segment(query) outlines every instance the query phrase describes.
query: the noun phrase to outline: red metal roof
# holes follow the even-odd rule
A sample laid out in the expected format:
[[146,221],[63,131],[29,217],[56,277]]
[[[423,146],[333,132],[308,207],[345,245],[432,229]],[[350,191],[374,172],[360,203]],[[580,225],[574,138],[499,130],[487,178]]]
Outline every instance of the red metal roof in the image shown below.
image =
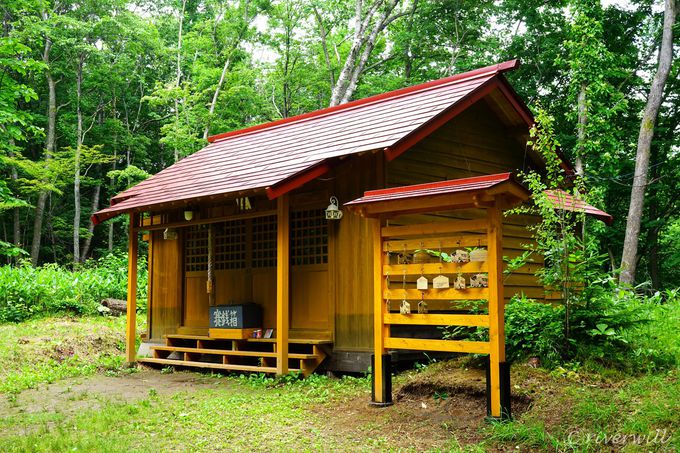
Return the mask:
[[392,188],[366,191],[362,197],[344,204],[350,206],[381,202],[416,198],[428,196],[447,195],[456,193],[489,189],[499,184],[507,181],[514,180],[511,173],[496,174],[450,180]]
[[585,212],[585,214],[590,215],[604,222],[609,226],[613,221],[613,217],[609,214],[593,206],[588,204],[584,201],[576,198],[570,194],[561,190],[547,190],[545,193],[557,209],[560,209],[577,212]]
[[[359,208],[363,205],[426,197],[455,194],[465,192],[477,192],[487,190],[512,180],[525,191],[528,199],[529,192],[525,187],[515,181],[511,173],[496,174],[442,181],[422,184],[375,190],[365,192],[364,196],[346,203],[345,206]],[[605,212],[590,205],[561,190],[544,191],[556,208],[577,212],[583,212],[605,222],[608,226],[613,221],[613,217]]]
[[473,71],[289,118],[211,137],[208,146],[165,169],[148,179],[112,198],[110,207],[101,210],[92,216],[96,224],[124,212],[154,209],[171,204],[185,204],[216,196],[266,189],[268,196],[274,198],[326,172],[333,160],[351,154],[386,149],[388,158],[393,158],[413,144],[414,138],[430,132],[444,120],[448,120],[495,87],[504,84],[497,76],[518,66],[518,61],[514,60]]

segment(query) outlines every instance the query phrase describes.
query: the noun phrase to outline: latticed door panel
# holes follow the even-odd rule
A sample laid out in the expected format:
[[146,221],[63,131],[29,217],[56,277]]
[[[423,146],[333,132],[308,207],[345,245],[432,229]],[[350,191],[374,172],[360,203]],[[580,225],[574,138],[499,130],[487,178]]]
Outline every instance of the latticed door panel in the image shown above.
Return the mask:
[[325,218],[322,210],[318,209],[312,210],[291,211],[290,238],[290,257],[292,265],[320,265],[328,263],[328,222]]
[[203,272],[207,271],[208,263],[208,225],[197,225],[187,228],[184,239],[184,267],[186,272]]
[[224,270],[243,269],[247,267],[247,223],[241,220],[236,220],[227,222],[218,223],[213,226],[215,236],[215,269],[220,270]]
[[252,268],[259,269],[276,267],[277,258],[277,216],[273,216],[260,217],[252,219],[252,249],[251,260]]

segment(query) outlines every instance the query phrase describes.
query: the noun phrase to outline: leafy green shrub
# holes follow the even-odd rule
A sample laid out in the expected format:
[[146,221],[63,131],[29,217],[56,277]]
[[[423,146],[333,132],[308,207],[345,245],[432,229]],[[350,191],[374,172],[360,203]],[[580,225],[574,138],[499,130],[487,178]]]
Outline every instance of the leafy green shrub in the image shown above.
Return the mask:
[[[671,368],[680,364],[680,339],[677,335],[680,325],[680,297],[674,292],[670,291],[665,295],[658,293],[650,297],[639,296],[632,292],[616,290],[613,278],[611,282],[597,282],[602,291],[583,305],[573,306],[569,317],[571,326],[570,338],[566,341],[564,331],[564,306],[545,304],[521,297],[515,297],[506,305],[506,354],[509,361],[518,361],[537,356],[545,366],[550,367],[569,362],[617,368],[629,372],[654,371]],[[475,338],[480,340],[480,332],[476,331]]]
[[[96,313],[100,300],[108,297],[122,299],[126,298],[127,272],[127,257],[109,255],[98,260],[90,262],[74,271],[55,264],[50,264],[35,268],[26,263],[18,266],[0,266],[0,322],[19,322],[36,316],[48,314],[71,313],[79,315]],[[140,310],[146,306],[148,276],[145,258],[139,257],[138,292]]]
[[506,354],[508,361],[516,361],[531,357],[538,357],[544,365],[549,366],[557,364],[561,362],[562,351],[564,343],[564,307],[541,303],[522,297],[515,296],[507,305],[505,310]]

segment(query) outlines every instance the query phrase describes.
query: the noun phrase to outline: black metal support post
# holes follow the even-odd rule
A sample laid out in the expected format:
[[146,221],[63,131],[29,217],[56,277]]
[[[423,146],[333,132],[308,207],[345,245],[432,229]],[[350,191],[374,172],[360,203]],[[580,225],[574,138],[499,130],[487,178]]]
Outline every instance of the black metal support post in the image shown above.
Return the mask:
[[487,406],[487,418],[495,420],[509,420],[512,418],[511,411],[511,396],[510,373],[510,363],[506,362],[500,362],[500,392],[501,414],[500,418],[491,416],[491,401],[490,364],[487,358],[486,369],[486,384]]
[[[382,355],[382,389],[375,389],[375,356],[371,354],[372,385],[371,405],[379,407],[386,407],[393,404],[392,391],[391,355],[386,353]],[[381,401],[376,401],[376,392],[380,392],[382,396]]]

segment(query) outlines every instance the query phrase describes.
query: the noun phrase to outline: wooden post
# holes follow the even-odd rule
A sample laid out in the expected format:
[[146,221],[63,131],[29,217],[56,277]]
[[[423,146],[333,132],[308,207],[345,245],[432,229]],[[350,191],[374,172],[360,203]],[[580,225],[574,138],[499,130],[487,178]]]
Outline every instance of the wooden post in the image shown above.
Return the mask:
[[277,199],[277,316],[276,339],[277,375],[284,375],[288,373],[288,351],[289,317],[289,268],[290,262],[289,251],[290,229],[289,218],[289,198],[288,194],[284,194]]
[[489,328],[490,352],[489,356],[491,401],[491,416],[501,418],[500,375],[500,362],[505,362],[504,305],[503,277],[502,232],[501,211],[495,207],[487,210],[488,220],[488,291],[489,297],[488,302],[489,320],[490,324]]
[[384,322],[384,315],[386,311],[386,307],[383,299],[382,252],[381,219],[370,219],[371,224],[373,255],[373,291],[374,313],[374,357],[373,370],[374,380],[373,384],[374,388],[374,403],[385,403],[382,392],[385,376],[383,376],[383,355],[385,352],[384,341],[385,343],[386,330]]
[[128,245],[128,273],[127,296],[126,342],[126,361],[128,365],[132,365],[136,360],[136,312],[137,266],[138,244],[138,234],[135,228],[138,216],[131,213],[130,218]]

